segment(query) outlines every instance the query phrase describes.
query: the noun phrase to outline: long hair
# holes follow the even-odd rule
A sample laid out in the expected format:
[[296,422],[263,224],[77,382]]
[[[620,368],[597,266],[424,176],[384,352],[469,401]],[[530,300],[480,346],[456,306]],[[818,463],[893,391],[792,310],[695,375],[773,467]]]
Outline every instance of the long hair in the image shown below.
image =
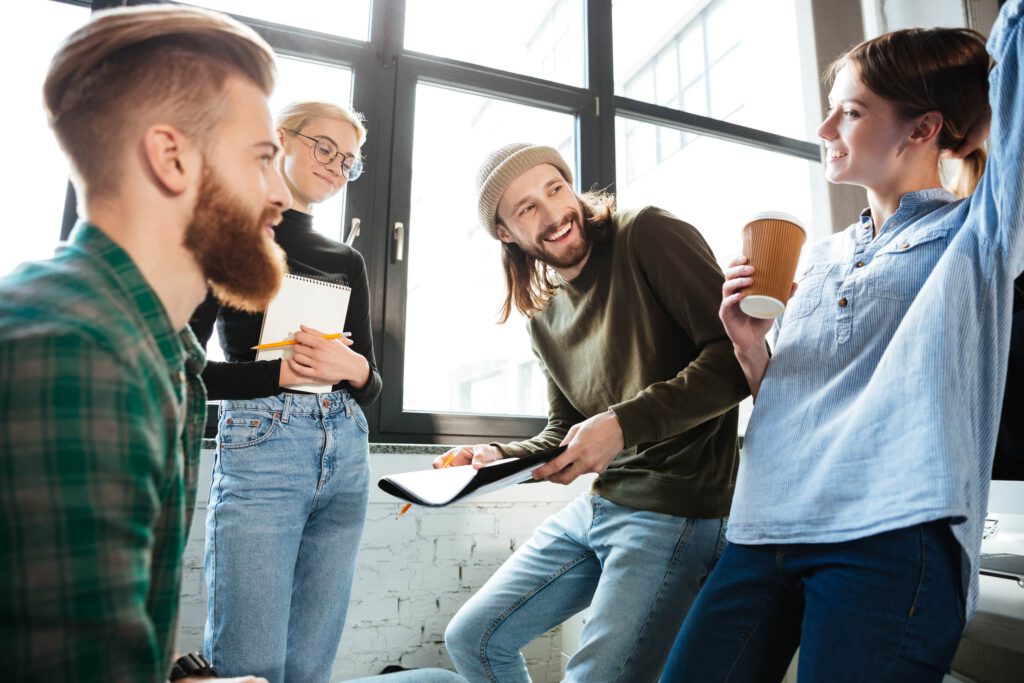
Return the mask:
[[[954,149],[960,145],[973,125],[988,114],[988,73],[990,62],[983,35],[970,29],[954,28],[934,28],[930,29],[909,29],[891,32],[861,43],[834,62],[827,72],[828,81],[833,80],[840,69],[848,65],[854,68],[859,79],[873,92],[894,104],[902,116],[908,120],[930,111],[939,111],[943,117],[943,126],[937,140],[939,151]],[[976,187],[984,170],[986,157],[985,148],[979,148],[964,159],[951,189],[961,197],[971,194]]]
[[[513,243],[502,242],[502,262],[505,276],[506,294],[498,316],[498,323],[503,325],[510,317],[513,305],[524,317],[531,318],[543,309],[557,288],[557,284],[553,279],[553,270],[546,264],[529,255]],[[585,235],[591,241],[602,241],[606,236],[615,206],[614,195],[601,191],[590,191],[577,196],[582,209]]]

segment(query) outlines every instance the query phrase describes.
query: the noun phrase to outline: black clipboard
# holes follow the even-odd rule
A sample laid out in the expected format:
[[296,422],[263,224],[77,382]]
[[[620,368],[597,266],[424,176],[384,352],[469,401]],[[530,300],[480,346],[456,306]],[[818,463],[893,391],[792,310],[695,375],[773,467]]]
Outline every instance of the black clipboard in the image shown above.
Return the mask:
[[1004,553],[982,553],[979,558],[979,573],[986,575],[1015,580],[1024,588],[1024,555],[1020,555]]
[[566,447],[559,446],[519,458],[507,458],[474,470],[471,465],[409,472],[382,477],[378,482],[378,487],[388,494],[405,501],[428,507],[443,507],[457,501],[531,480],[533,471],[562,453]]

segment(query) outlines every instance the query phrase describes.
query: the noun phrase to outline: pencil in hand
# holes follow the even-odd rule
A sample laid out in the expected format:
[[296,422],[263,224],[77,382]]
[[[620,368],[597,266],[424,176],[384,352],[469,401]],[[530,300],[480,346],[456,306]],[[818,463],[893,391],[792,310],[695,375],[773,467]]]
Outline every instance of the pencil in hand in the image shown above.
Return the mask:
[[[285,347],[297,344],[297,342],[293,339],[257,345],[250,348],[253,350],[262,350]],[[351,337],[351,332],[346,332],[342,333],[334,333],[325,335],[321,335],[323,339],[328,340],[338,339],[342,337]]]
[[[440,469],[446,468],[450,466],[454,459],[458,449],[456,448],[448,453],[443,461]],[[400,517],[406,514],[412,506],[412,503],[406,503],[402,508],[398,516]]]

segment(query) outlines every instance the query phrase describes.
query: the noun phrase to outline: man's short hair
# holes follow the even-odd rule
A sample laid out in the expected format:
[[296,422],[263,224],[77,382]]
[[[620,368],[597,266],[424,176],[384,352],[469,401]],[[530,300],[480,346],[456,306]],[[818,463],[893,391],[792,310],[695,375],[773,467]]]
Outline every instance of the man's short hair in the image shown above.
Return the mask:
[[269,95],[274,86],[275,66],[272,49],[252,30],[222,14],[189,7],[160,5],[114,9],[96,13],[91,21],[68,37],[53,58],[44,85],[44,100],[51,128],[71,162],[79,187],[89,197],[110,196],[117,190],[126,147],[136,133],[157,122],[172,125],[204,149],[208,149],[223,112],[222,90],[229,76],[236,75],[247,79]]

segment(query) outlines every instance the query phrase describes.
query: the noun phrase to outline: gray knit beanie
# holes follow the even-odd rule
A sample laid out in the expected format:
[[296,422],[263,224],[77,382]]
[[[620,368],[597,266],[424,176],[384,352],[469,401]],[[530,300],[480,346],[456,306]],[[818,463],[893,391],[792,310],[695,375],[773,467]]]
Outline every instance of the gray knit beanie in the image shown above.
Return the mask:
[[488,231],[491,236],[497,239],[496,213],[500,199],[510,184],[522,174],[534,167],[543,164],[550,164],[556,167],[570,184],[573,180],[572,173],[568,165],[556,149],[546,146],[533,145],[526,143],[512,143],[492,152],[483,163],[477,175],[478,201],[478,214],[481,225]]

